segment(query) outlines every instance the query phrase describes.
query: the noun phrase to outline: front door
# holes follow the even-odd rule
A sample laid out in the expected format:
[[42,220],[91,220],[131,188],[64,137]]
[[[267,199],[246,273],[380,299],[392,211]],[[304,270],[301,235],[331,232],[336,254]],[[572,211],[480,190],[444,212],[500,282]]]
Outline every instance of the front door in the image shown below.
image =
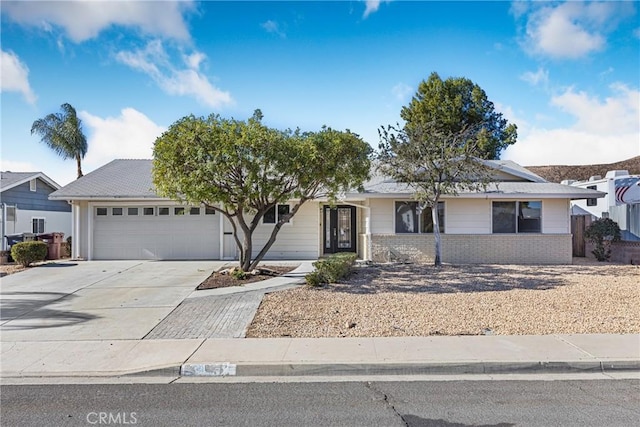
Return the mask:
[[339,252],[356,252],[356,208],[352,206],[339,205],[335,207],[324,206],[324,253],[327,254]]

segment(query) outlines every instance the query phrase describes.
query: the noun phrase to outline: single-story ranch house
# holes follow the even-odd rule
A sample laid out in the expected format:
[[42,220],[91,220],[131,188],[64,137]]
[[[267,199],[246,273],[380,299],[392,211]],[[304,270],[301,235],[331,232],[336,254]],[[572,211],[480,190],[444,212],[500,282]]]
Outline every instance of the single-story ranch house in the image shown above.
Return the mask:
[[[152,160],[115,160],[51,194],[50,199],[69,201],[72,205],[74,243],[73,256],[90,260],[133,259],[237,259],[237,252],[230,225],[223,215],[203,206],[186,206],[158,196],[154,191],[151,176]],[[457,196],[445,196],[438,207],[442,234],[443,263],[490,263],[563,264],[572,262],[572,238],[570,230],[570,200],[603,197],[606,193],[548,182],[513,162],[498,160],[488,162],[495,170],[494,181],[485,192],[462,193]],[[336,206],[331,207],[325,199],[306,202],[293,219],[283,227],[265,259],[315,259],[326,254],[346,251],[357,252],[360,258],[377,261],[400,259],[421,262],[432,262],[434,249],[430,210],[419,212],[409,186],[375,175],[364,187],[364,191],[345,194]],[[256,255],[268,237],[278,215],[289,212],[289,204],[282,204],[266,215],[253,236]]]

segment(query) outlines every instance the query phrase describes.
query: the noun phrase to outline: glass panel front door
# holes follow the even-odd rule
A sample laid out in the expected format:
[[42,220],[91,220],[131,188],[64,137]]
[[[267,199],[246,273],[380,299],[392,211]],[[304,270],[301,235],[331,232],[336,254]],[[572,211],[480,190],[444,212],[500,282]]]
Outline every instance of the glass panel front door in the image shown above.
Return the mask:
[[324,253],[347,252],[356,252],[356,211],[354,206],[338,206],[332,209],[330,206],[324,206]]
[[337,211],[338,233],[338,239],[337,244],[339,249],[350,249],[353,244],[352,240],[351,219],[351,208],[338,208]]

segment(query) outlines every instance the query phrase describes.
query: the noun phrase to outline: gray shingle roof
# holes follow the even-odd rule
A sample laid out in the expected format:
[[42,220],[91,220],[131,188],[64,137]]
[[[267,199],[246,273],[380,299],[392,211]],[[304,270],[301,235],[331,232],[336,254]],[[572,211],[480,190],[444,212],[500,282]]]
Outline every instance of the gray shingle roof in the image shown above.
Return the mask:
[[12,186],[16,183],[37,176],[40,172],[0,172],[0,187],[3,189]]
[[55,189],[60,188],[60,186],[54,181],[43,173],[41,172],[8,172],[2,171],[0,174],[0,190],[4,191],[20,184],[32,180],[30,179],[38,178],[42,180],[48,184]]
[[159,198],[154,189],[151,172],[152,160],[142,159],[117,159],[87,174],[50,195],[50,199],[63,199],[67,200],[76,199],[132,198]]
[[[593,190],[589,190],[561,184],[545,182],[528,182],[506,182],[490,183],[485,192],[478,192],[460,191],[458,195],[463,195],[466,197],[515,198],[519,196],[553,198],[569,198],[574,199],[597,198],[604,197],[605,193]],[[408,184],[383,181],[376,183],[365,185],[365,193],[372,195],[377,194],[390,196],[391,195],[411,195],[415,192]]]
[[[111,162],[71,183],[50,195],[50,199],[61,199],[65,200],[80,199],[98,199],[123,198],[131,199],[160,198],[155,192],[151,175],[152,160],[124,160],[120,159]],[[459,192],[466,197],[513,198],[521,196],[547,198],[551,197],[579,199],[604,197],[605,193],[571,186],[547,182],[538,176],[529,172],[524,168],[510,161],[489,161],[493,163],[498,163],[499,169],[527,180],[523,181],[491,183],[485,192],[477,193]],[[413,189],[406,184],[396,182],[378,174],[374,174],[370,180],[364,185],[365,193],[351,193],[350,197],[388,197],[393,196],[408,197],[414,193]]]

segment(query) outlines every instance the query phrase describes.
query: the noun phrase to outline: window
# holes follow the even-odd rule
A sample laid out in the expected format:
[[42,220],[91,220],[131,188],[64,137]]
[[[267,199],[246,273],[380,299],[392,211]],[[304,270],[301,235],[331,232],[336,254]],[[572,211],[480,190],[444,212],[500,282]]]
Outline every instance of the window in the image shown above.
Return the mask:
[[168,216],[169,214],[169,208],[167,207],[159,207],[158,210],[158,215],[161,216]]
[[[283,217],[290,214],[290,206],[287,204],[278,204],[277,207],[275,206],[266,211],[263,217],[263,224],[274,224],[278,222]],[[285,221],[288,223],[290,220]]]
[[[586,201],[586,205],[589,206],[597,206],[597,198],[588,198]],[[595,185],[591,185],[593,186],[588,186],[585,188],[592,190],[597,190],[597,186]]]
[[16,207],[14,206],[6,206],[6,220],[9,221],[15,222],[16,220]]
[[[431,208],[424,208],[419,214],[419,204],[415,201],[409,201],[405,202],[395,202],[395,233],[433,233],[433,222]],[[439,229],[442,234],[444,231],[444,202],[438,202],[437,211],[438,211]]]
[[127,215],[132,216],[138,216],[139,212],[138,208],[136,207],[129,207],[127,210]]
[[182,216],[185,215],[185,208],[183,207],[175,207],[174,210],[174,215],[178,216]]
[[100,207],[96,208],[96,215],[99,216],[106,216],[107,214],[107,208],[101,207],[103,208]]
[[206,207],[205,208],[205,215],[213,215],[215,214],[215,210],[212,208],[208,206]]
[[31,179],[29,183],[30,191],[32,192],[36,192],[37,190],[37,179]]
[[144,207],[143,210],[143,215],[146,216],[154,216],[155,214],[155,208],[153,207]]
[[518,202],[493,202],[492,207],[492,215],[493,233],[541,233],[541,211],[542,201],[520,201]]
[[115,216],[122,216],[123,214],[123,208],[119,207],[116,207],[112,208],[112,215]]
[[45,231],[45,218],[32,218],[32,232],[37,234],[40,233],[44,233]]
[[200,215],[200,208],[198,207],[191,207],[189,210],[189,215]]

